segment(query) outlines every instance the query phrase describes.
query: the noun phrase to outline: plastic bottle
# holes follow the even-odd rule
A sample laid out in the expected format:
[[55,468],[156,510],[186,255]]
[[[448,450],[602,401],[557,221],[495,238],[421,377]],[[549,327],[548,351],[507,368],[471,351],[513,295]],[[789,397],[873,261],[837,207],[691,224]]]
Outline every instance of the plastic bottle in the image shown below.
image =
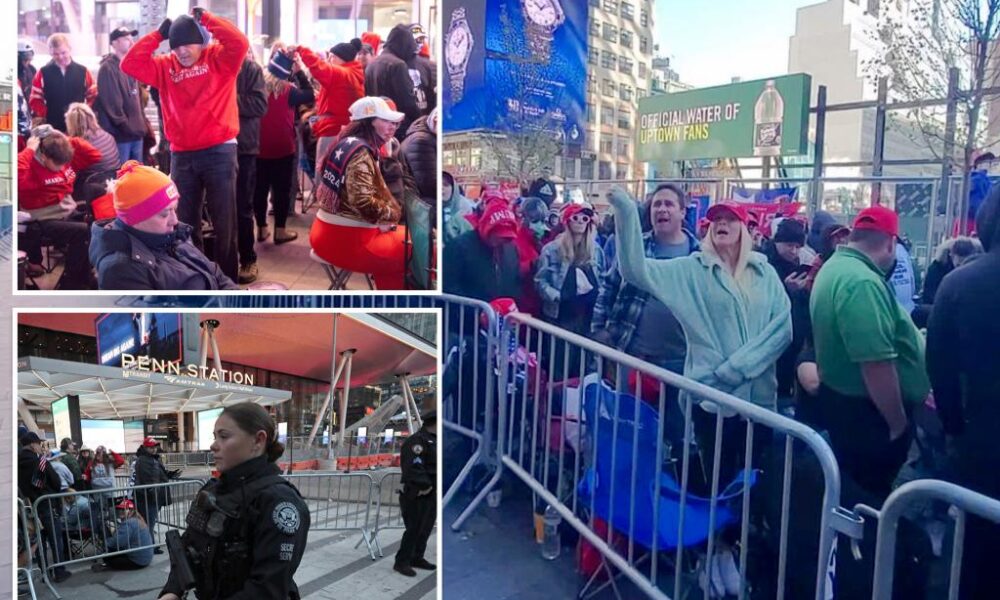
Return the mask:
[[559,557],[561,547],[559,528],[562,519],[557,510],[550,505],[546,507],[543,518],[543,532],[542,557],[547,560],[553,560]]
[[784,103],[780,94],[776,89],[774,80],[767,80],[764,89],[756,101],[754,113],[754,156],[777,156],[781,155],[782,135],[782,125],[784,113]]

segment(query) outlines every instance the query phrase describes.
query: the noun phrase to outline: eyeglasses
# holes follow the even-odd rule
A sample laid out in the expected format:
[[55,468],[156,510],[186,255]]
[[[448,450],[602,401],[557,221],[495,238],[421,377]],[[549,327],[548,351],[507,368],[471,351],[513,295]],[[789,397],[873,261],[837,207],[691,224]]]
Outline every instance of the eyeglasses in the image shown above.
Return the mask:
[[582,211],[571,216],[570,220],[576,222],[581,222],[583,223],[590,222],[592,218],[592,214],[588,214]]

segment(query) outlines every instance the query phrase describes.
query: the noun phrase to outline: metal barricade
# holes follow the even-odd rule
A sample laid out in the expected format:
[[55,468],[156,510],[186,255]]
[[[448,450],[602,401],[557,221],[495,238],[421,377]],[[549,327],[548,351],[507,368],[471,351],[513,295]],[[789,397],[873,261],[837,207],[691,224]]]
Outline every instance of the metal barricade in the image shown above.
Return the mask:
[[[150,485],[117,487],[95,490],[44,495],[33,502],[34,522],[48,548],[40,552],[44,582],[52,588],[48,570],[52,569],[159,546],[164,543],[163,536],[156,533],[156,525],[184,530],[186,517],[193,499],[204,484],[202,480],[185,480]],[[119,524],[116,518],[115,504],[124,499],[130,499],[135,503],[137,511],[150,526],[151,544],[137,543],[127,537],[119,538]],[[46,551],[52,552],[52,561]]]
[[331,472],[329,473],[296,473],[284,475],[298,490],[309,508],[310,518],[310,531],[359,531],[362,537],[358,544],[365,542],[372,561],[376,559],[376,546],[371,525],[371,512],[375,501],[374,494],[377,487],[371,474],[364,472]]
[[[18,509],[18,535],[17,578],[17,585],[26,584],[32,600],[37,600],[34,584],[34,572],[41,569],[35,565],[35,551],[43,551],[40,533],[34,526],[34,521],[29,514],[29,508],[22,499],[18,497],[17,501]],[[50,589],[55,597],[59,598],[59,596],[49,583]]]
[[937,480],[916,480],[904,484],[891,493],[879,511],[861,504],[855,509],[878,518],[873,593],[872,600],[890,600],[893,596],[894,571],[899,521],[905,511],[915,503],[928,500],[945,502],[951,505],[955,526],[952,544],[948,600],[958,600],[965,535],[967,512],[1000,524],[1000,501],[948,482]]
[[384,470],[376,483],[377,494],[376,492],[372,532],[372,539],[380,557],[384,556],[381,546],[378,540],[378,533],[385,529],[405,529],[399,499],[399,491],[401,487],[401,469]]
[[[739,545],[740,599],[748,594],[747,567],[751,493],[766,499],[769,495],[753,489],[764,451],[783,449],[781,488],[781,506],[770,526],[780,533],[777,548],[775,597],[784,599],[788,562],[789,514],[793,452],[809,451],[823,477],[817,563],[799,566],[794,572],[807,574],[806,585],[817,600],[824,600],[836,531],[859,538],[861,520],[839,507],[841,479],[833,452],[819,434],[803,424],[529,316],[515,313],[505,318],[498,422],[501,466],[527,485],[536,497],[535,507],[549,505],[602,556],[602,565],[594,571],[587,589],[604,570],[616,569],[648,597],[666,599],[663,561],[672,557],[673,597],[678,599],[692,575],[685,572],[685,552],[704,547],[701,565],[711,565],[721,542],[716,541],[718,529],[739,527]],[[701,498],[690,490],[698,469],[703,476]],[[576,407],[568,398],[576,378]],[[618,588],[613,575],[603,586]],[[627,383],[630,371],[643,375]],[[607,373],[615,385],[602,383]],[[774,573],[758,579],[775,581]],[[733,472],[720,475],[724,464]],[[700,457],[701,470],[691,466]]]

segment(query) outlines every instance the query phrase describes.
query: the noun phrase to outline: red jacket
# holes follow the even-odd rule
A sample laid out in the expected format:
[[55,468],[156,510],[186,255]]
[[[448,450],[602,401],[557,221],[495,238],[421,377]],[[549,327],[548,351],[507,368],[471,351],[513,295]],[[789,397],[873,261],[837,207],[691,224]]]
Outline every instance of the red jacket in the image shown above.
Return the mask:
[[164,38],[156,30],[139,39],[121,62],[122,71],[138,80],[159,89],[165,134],[173,151],[191,151],[205,149],[236,138],[239,131],[239,116],[237,103],[236,80],[249,46],[248,40],[236,27],[226,20],[205,11],[201,23],[212,34],[216,41],[207,45],[198,61],[189,68],[183,67],[173,53],[157,56],[152,55]]
[[74,149],[73,160],[60,171],[51,171],[35,159],[35,150],[26,149],[18,153],[18,201],[20,210],[35,210],[58,204],[66,195],[71,195],[77,172],[101,161],[101,154],[94,146],[80,138],[70,136],[69,140]]
[[357,60],[340,65],[335,65],[323,60],[310,49],[300,46],[297,51],[312,75],[321,85],[317,100],[317,113],[320,117],[312,128],[315,137],[325,137],[338,135],[342,127],[350,122],[348,107],[354,102],[364,96],[364,69]]

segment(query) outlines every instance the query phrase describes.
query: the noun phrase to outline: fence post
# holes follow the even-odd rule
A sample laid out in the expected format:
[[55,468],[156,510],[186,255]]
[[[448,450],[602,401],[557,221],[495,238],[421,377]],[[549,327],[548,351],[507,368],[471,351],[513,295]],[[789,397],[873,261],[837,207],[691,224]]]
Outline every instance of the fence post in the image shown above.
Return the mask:
[[[875,134],[872,161],[872,177],[882,177],[886,118],[886,106],[888,82],[886,77],[880,77],[878,81],[877,102],[875,117]],[[871,198],[873,206],[881,204],[881,182],[876,180],[872,182]]]
[[817,89],[816,124],[816,131],[815,135],[811,198],[807,205],[807,214],[810,222],[814,216],[816,211],[822,207],[822,199],[821,180],[823,176],[823,170],[825,135],[825,126],[827,99],[827,86],[819,85]]
[[[955,142],[958,98],[959,72],[958,68],[953,67],[949,70],[946,112],[945,136],[941,167],[941,181],[939,191],[939,204],[946,206],[945,234],[948,234],[947,229],[951,222],[951,208],[949,207],[950,181]],[[961,209],[962,201],[960,197],[957,203]]]

